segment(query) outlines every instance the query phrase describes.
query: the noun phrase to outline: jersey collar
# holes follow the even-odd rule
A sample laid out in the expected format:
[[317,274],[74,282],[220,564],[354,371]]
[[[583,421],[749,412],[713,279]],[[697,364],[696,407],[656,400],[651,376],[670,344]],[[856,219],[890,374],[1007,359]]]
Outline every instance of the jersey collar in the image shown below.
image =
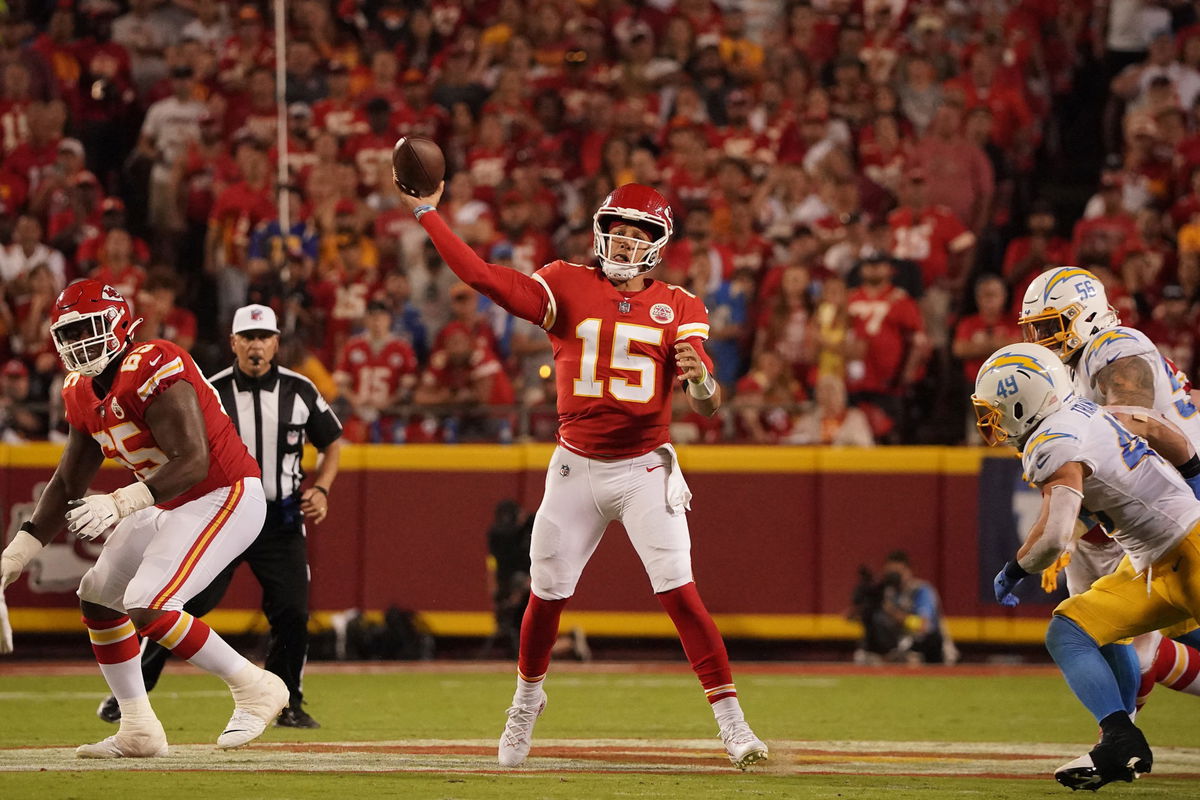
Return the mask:
[[269,391],[274,390],[278,382],[279,374],[278,364],[273,363],[268,371],[260,377],[252,377],[240,370],[235,360],[232,371],[236,387],[240,391],[252,391],[256,390]]

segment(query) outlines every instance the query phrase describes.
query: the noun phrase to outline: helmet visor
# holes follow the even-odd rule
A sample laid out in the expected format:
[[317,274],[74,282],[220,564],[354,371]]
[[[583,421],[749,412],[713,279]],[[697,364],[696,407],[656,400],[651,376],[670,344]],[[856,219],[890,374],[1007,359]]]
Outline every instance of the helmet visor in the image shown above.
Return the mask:
[[993,446],[1001,444],[1008,439],[1008,434],[1000,425],[1002,415],[999,409],[985,400],[973,395],[971,399],[976,416],[976,425],[986,444]]
[[1068,338],[1070,321],[1067,314],[1056,309],[1051,309],[1038,314],[1029,315],[1019,322],[1024,342],[1037,344],[1053,350],[1058,350],[1063,342]]

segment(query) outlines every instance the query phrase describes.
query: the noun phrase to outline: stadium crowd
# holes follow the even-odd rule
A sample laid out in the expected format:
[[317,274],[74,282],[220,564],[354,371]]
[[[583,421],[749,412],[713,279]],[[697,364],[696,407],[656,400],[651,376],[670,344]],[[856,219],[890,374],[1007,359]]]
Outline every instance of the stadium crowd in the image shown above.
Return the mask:
[[550,344],[537,327],[514,319],[455,279],[399,202],[391,177],[391,148],[400,135],[427,136],[441,144],[449,165],[442,213],[484,259],[529,273],[554,258],[591,263],[593,210],[610,190],[631,180],[660,188],[675,208],[676,233],[655,276],[703,296],[712,318],[711,351],[731,404],[714,422],[678,409],[675,441],[849,444],[968,441],[967,388],[984,356],[1020,336],[1014,321],[1025,286],[1048,265],[1078,264],[1100,276],[1126,324],[1141,327],[1187,372],[1195,368],[1200,270],[1200,3],[1181,0],[990,0],[589,0],[293,0],[287,4],[283,114],[277,105],[273,3],[206,0],[10,0],[0,26],[0,433],[5,442],[56,437],[63,425],[57,399],[62,373],[48,334],[48,307],[67,281],[96,276],[120,290],[144,320],[137,337],[174,339],[211,372],[228,364],[228,325],[235,309],[251,301],[275,307],[283,330],[282,363],[311,377],[342,413],[351,442],[551,439],[555,424]]

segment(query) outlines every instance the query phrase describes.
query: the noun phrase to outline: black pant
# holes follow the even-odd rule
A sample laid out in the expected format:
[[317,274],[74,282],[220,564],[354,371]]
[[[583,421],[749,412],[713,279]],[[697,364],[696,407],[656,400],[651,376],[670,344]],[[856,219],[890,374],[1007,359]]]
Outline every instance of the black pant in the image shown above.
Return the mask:
[[[244,562],[248,563],[263,590],[262,608],[271,626],[265,668],[282,678],[290,690],[290,705],[302,703],[301,680],[308,647],[308,595],[309,573],[304,532],[301,523],[288,518],[295,516],[294,506],[291,514],[282,514],[276,504],[268,504],[269,508],[264,528],[248,549],[226,567],[211,584],[185,604],[184,611],[201,618],[220,603],[238,566]],[[152,640],[147,642],[140,660],[147,691],[156,685],[170,652]]]

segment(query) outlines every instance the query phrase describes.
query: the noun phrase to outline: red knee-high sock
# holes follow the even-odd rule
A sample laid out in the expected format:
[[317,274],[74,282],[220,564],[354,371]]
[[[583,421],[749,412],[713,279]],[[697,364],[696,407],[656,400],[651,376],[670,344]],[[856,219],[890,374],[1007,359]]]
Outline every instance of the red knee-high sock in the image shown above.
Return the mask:
[[1150,694],[1156,684],[1156,665],[1151,665],[1150,669],[1141,675],[1141,680],[1137,694],[1136,702],[1135,706],[1137,711],[1141,710],[1147,701]]
[[1200,652],[1192,648],[1165,637],[1159,644],[1153,669],[1156,681],[1169,688],[1189,694],[1200,694]]
[[693,582],[683,586],[658,594],[658,599],[676,627],[686,655],[703,688],[710,703],[715,703],[724,698],[737,696],[725,645],[718,629],[704,605]]
[[522,619],[519,645],[518,668],[519,677],[527,681],[538,681],[547,673],[551,655],[551,651],[558,635],[560,616],[568,599],[552,600],[544,600],[531,593],[530,598]]

